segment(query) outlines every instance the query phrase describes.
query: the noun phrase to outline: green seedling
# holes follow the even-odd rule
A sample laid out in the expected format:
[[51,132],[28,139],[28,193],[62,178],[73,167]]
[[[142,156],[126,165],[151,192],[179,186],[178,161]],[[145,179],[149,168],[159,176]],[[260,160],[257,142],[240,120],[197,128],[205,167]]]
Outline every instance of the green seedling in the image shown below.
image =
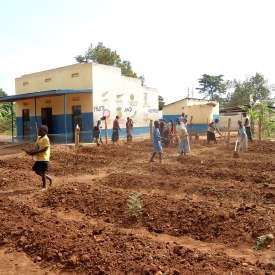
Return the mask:
[[272,234],[269,234],[265,235],[257,237],[257,245],[252,247],[252,249],[257,250],[261,250],[262,246],[264,245],[266,241],[274,239],[273,235]]
[[129,214],[133,216],[137,217],[141,215],[142,215],[143,205],[144,207],[143,202],[141,198],[142,192],[141,192],[137,194],[130,195],[127,201],[127,207],[128,207],[124,213],[127,214]]
[[211,188],[211,191],[216,195],[218,200],[223,200],[224,196],[222,192],[217,191],[213,185]]

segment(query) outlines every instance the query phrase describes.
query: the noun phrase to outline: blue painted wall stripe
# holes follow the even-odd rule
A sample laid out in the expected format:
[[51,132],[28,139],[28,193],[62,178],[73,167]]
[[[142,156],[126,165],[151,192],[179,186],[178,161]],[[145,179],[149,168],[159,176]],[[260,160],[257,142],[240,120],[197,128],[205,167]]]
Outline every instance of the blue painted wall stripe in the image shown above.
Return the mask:
[[[72,114],[67,114],[66,117],[67,127],[65,127],[65,122],[64,115],[62,114],[60,115],[53,115],[52,118],[53,133],[52,140],[55,142],[59,142],[66,143],[66,131],[67,133],[67,142],[70,143],[73,141],[74,130],[73,127],[73,118]],[[81,129],[81,142],[85,143],[85,141],[89,143],[93,141],[93,113],[91,112],[89,113],[82,113],[82,125],[79,125]],[[31,135],[30,139],[34,138],[36,134],[35,127],[35,121],[37,121],[38,126],[42,124],[42,116],[30,116],[30,135]],[[150,129],[148,125],[144,127],[134,127],[132,133],[133,136],[142,136],[150,134]],[[22,117],[16,117],[17,129],[17,138],[23,137],[23,126]],[[108,138],[111,138],[112,134],[112,129],[108,129]],[[126,136],[127,133],[119,132],[120,137],[122,138]],[[105,129],[101,130],[102,138],[105,138]],[[126,132],[126,128],[122,128],[123,131]]]

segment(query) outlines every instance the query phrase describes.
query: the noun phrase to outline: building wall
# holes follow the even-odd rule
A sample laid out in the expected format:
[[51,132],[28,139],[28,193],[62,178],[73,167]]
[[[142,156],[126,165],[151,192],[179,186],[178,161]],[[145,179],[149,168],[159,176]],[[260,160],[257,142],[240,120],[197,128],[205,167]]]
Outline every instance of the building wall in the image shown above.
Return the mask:
[[231,118],[230,130],[233,131],[237,131],[238,129],[238,120],[242,120],[244,123],[244,119],[242,115],[243,112],[235,112],[231,113],[220,113],[220,128],[221,130],[226,129],[228,129],[228,119]]
[[[37,97],[35,102],[35,99],[17,101],[17,123],[18,127],[17,132],[19,137],[23,135],[22,120],[22,109],[30,109],[30,135],[35,137],[35,120],[39,126],[42,122],[41,113],[41,108],[52,108],[53,126],[53,135],[57,135],[62,136],[65,132],[73,134],[72,123],[72,106],[81,105],[82,117],[82,125],[80,125],[83,142],[91,142],[92,129],[97,120],[104,115],[107,115],[108,136],[112,135],[112,125],[116,115],[120,115],[120,125],[125,131],[126,117],[131,117],[134,123],[133,135],[144,135],[149,134],[149,126],[150,120],[158,120],[159,111],[158,108],[158,93],[157,89],[150,88],[141,86],[141,80],[129,77],[121,76],[121,69],[94,63],[78,64],[22,76],[16,79],[16,94],[24,94],[58,89],[62,90],[85,89],[93,89],[93,94],[81,94],[79,93],[66,95],[66,128],[65,126],[64,103],[64,96]],[[101,135],[105,135],[104,129]],[[73,139],[70,135],[68,140]],[[35,105],[36,107],[36,116],[35,113]]]
[[66,132],[68,133],[68,139],[70,142],[73,138],[73,123],[72,106],[81,106],[82,118],[82,125],[79,125],[82,133],[82,141],[91,141],[92,129],[93,124],[92,101],[92,93],[87,94],[76,93],[78,94],[66,94],[66,129],[65,126],[64,103],[64,95],[58,96],[41,97],[41,98],[32,99],[17,101],[16,115],[17,127],[17,133],[18,137],[23,136],[23,130],[22,109],[29,109],[30,119],[30,132],[31,138],[35,136],[36,132],[35,125],[36,120],[38,125],[38,126],[42,124],[41,111],[42,108],[52,108],[52,117],[53,129],[52,133],[48,133],[53,135],[53,141],[63,140]]
[[59,68],[49,70],[25,75],[15,79],[16,94],[22,94],[60,89],[62,90],[71,89],[86,89],[92,87],[92,63],[85,64],[76,64]]
[[185,99],[163,107],[163,118],[167,122],[172,118],[176,123],[176,119],[181,116],[182,112],[188,115],[188,131],[190,131],[190,124],[191,116],[193,116],[192,122],[193,126],[192,132],[207,133],[208,124],[214,119],[219,117],[219,105],[216,101],[216,106],[214,106],[210,103],[214,101],[191,99]]
[[125,129],[127,117],[130,117],[134,123],[133,135],[142,135],[149,134],[149,126],[150,120],[158,120],[159,113],[158,104],[158,93],[157,89],[145,87],[141,85],[141,80],[139,79],[121,76],[121,69],[93,63],[93,88],[94,102],[93,106],[94,118],[94,125],[98,119],[104,115],[107,117],[107,126],[109,130],[108,135],[111,135],[112,130],[113,121],[117,115],[120,117],[120,127]]

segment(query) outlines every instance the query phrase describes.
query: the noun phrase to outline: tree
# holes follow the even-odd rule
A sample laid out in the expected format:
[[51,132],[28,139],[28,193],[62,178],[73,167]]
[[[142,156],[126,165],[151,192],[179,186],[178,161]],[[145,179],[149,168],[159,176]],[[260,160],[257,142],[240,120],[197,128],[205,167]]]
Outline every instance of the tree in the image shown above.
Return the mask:
[[[12,123],[12,118],[14,113],[15,115],[15,104],[11,103],[0,103],[0,132],[2,132],[6,134],[10,134],[11,133]],[[5,93],[0,87],[0,97],[8,96],[7,93]],[[15,130],[15,120],[13,120],[14,128]]]
[[229,93],[229,98],[228,107],[231,106],[246,105],[250,103],[250,96],[252,93],[253,88],[252,87],[251,83],[248,81],[241,82],[239,81],[233,80],[232,85],[234,89],[234,92],[230,94]]
[[[6,113],[9,112],[10,108],[10,104],[8,103],[0,103],[0,114],[2,117],[5,116]],[[8,96],[7,93],[5,93],[2,89],[1,87],[0,89],[0,97],[3,97]]]
[[5,93],[2,89],[1,87],[0,90],[0,97],[8,96],[7,93]]
[[112,51],[111,49],[104,46],[102,42],[101,43],[100,41],[94,49],[92,43],[88,48],[87,52],[82,56],[83,55],[77,55],[75,58],[77,62],[82,63],[87,63],[91,61],[95,63],[107,65],[116,67],[121,68],[121,74],[124,76],[132,77],[136,78],[140,78],[142,82],[142,86],[144,86],[144,79],[145,81],[144,75],[143,75],[139,77],[137,75],[132,69],[131,63],[128,61],[122,61],[120,57],[117,53],[116,51]]
[[264,76],[259,73],[254,74],[256,75],[250,78],[246,77],[245,81],[241,82],[234,79],[230,84],[230,88],[234,88],[234,92],[229,95],[230,99],[229,100],[229,106],[234,106],[251,104],[255,104],[258,102],[262,102],[266,101],[271,103],[271,93],[274,89],[273,85],[268,85],[268,80],[264,79]]
[[163,102],[164,98],[162,96],[158,96],[159,104],[159,110],[162,110],[162,108],[165,104],[164,100]]
[[139,78],[141,79],[142,86],[145,86],[145,77],[143,73]]
[[121,61],[123,62],[119,63],[117,67],[121,68],[121,74],[124,76],[133,77],[138,79],[137,74],[132,71],[131,63],[128,61]]
[[239,107],[245,111],[247,113],[250,120],[252,134],[255,134],[255,124],[258,123],[260,115],[262,118],[262,129],[265,135],[270,136],[270,132],[274,132],[275,128],[274,117],[275,111],[270,108],[269,107],[269,103],[268,101],[264,101],[256,103],[253,103],[253,94],[250,95],[250,100],[249,105],[245,106],[241,105]]
[[223,82],[223,75],[213,76],[208,75],[203,73],[202,78],[198,79],[199,81],[200,88],[195,88],[200,92],[198,93],[204,94],[204,99],[214,100],[219,101],[221,95],[224,95],[226,91],[226,86]]
[[270,88],[267,83],[268,83],[268,80],[265,80],[263,75],[260,75],[262,74],[256,72],[255,76],[252,76],[249,80],[249,82],[252,87],[252,100],[253,104],[257,102],[258,101],[260,102],[265,100],[269,100],[270,98],[271,93]]

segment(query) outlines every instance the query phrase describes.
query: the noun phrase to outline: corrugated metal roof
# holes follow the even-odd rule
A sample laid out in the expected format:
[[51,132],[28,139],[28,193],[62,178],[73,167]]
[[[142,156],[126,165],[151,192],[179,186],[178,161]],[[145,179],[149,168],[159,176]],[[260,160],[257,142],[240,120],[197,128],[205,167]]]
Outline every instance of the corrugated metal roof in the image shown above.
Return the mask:
[[[238,106],[233,106],[235,107],[230,107],[222,109],[221,108],[219,112],[221,113],[236,112],[244,112],[246,111],[242,109]],[[268,108],[275,110],[275,107],[273,106],[268,106]],[[246,104],[248,105],[243,105],[248,108],[252,107],[250,105],[250,104]]]

